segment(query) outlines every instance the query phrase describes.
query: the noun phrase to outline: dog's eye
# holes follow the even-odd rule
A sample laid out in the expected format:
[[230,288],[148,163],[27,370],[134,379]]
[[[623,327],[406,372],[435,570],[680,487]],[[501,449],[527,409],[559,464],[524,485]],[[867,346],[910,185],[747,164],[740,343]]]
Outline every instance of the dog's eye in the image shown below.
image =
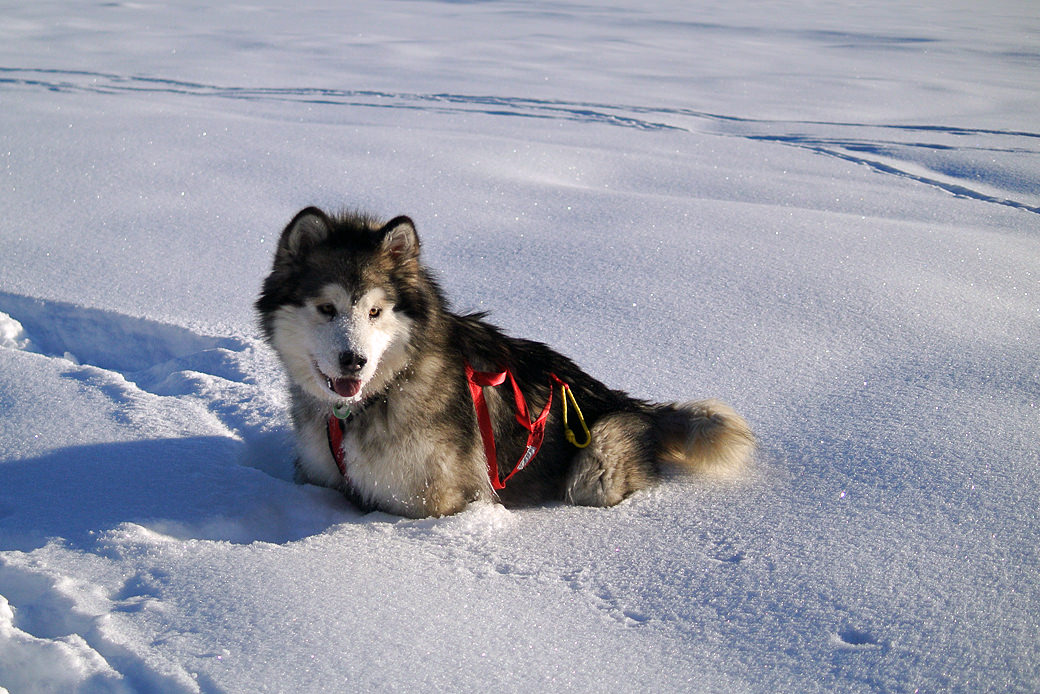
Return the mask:
[[381,314],[383,310],[379,307],[372,307],[369,312],[369,316],[373,319],[378,318]]
[[335,317],[337,313],[337,310],[334,304],[330,303],[324,303],[318,305],[315,307],[319,314],[331,319]]

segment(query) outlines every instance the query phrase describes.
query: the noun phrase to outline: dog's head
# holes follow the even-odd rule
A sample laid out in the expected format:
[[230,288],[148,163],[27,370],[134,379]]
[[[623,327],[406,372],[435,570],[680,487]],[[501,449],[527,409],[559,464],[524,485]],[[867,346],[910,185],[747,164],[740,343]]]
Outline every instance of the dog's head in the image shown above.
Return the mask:
[[383,225],[356,213],[332,217],[313,207],[301,211],[281,234],[271,272],[256,304],[265,336],[281,358],[292,380],[312,397],[331,403],[342,401],[357,402],[380,391],[390,379],[407,365],[412,331],[428,310],[429,297],[424,294],[419,254],[419,240],[411,219],[401,216]]

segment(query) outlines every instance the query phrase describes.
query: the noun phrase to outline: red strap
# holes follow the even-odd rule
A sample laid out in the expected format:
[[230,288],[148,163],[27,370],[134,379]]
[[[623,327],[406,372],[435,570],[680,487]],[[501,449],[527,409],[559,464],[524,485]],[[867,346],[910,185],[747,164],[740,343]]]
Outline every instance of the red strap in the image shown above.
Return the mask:
[[[501,372],[476,372],[467,361],[465,369],[471,395],[477,415],[478,425],[484,445],[489,478],[493,488],[497,490],[504,489],[506,482],[530,463],[543,443],[546,420],[552,404],[552,387],[550,387],[547,402],[536,420],[531,421],[525,399],[512,373],[508,368]],[[496,447],[489,413],[483,391],[485,386],[496,386],[502,384],[508,376],[511,382],[517,411],[516,419],[529,433],[525,452],[509,474],[501,481],[499,476]],[[551,374],[551,380],[555,383],[563,383],[555,374]]]
[[339,418],[330,415],[327,425],[327,432],[330,451],[342,476],[347,476],[342,443],[344,433],[342,422]]
[[[476,372],[466,361],[465,370],[471,395],[477,415],[478,424],[484,445],[489,478],[494,490],[505,489],[505,483],[532,461],[543,443],[546,421],[551,408],[553,388],[550,387],[547,401],[537,419],[531,422],[526,401],[512,373],[508,368],[501,372]],[[483,392],[484,387],[501,385],[508,376],[511,383],[517,410],[516,419],[529,433],[525,452],[504,480],[500,480],[494,436],[487,405]],[[329,417],[327,424],[327,434],[330,451],[341,475],[348,478],[343,450],[343,421],[333,415]],[[564,385],[563,381],[554,374],[549,374],[553,385]]]

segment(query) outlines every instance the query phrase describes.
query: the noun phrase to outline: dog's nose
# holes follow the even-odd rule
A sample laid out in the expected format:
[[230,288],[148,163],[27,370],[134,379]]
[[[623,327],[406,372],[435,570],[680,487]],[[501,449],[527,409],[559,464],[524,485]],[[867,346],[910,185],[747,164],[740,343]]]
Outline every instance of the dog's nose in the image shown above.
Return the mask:
[[345,351],[340,353],[339,358],[340,367],[344,374],[353,374],[358,372],[367,364],[367,359],[363,356],[351,351]]

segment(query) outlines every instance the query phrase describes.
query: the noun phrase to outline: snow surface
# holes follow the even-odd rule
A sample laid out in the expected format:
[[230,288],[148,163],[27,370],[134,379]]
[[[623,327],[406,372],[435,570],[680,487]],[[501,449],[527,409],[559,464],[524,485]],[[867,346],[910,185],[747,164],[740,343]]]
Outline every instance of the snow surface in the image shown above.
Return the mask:
[[[1040,455],[1040,14],[1034,2],[705,2],[431,1],[37,2],[0,4],[0,687],[10,692],[677,691],[758,692],[1040,691]],[[291,483],[292,448],[279,368],[259,339],[251,308],[281,227],[308,203],[414,217],[427,255],[459,309],[487,309],[508,331],[550,342],[605,381],[651,399],[721,396],[748,416],[763,444],[755,470],[738,483],[672,478],[612,509],[475,507],[455,517],[417,521],[357,512],[331,491]]]

